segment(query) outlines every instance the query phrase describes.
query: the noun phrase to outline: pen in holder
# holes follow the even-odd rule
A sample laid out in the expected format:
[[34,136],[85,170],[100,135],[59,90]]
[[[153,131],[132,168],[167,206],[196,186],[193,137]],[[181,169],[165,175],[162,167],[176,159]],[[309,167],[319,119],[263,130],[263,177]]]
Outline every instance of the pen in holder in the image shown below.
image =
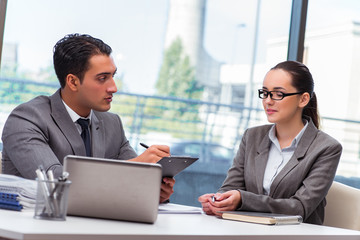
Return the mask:
[[68,197],[68,193],[71,181],[67,180],[62,181],[60,180],[47,180],[38,178],[37,181],[38,182],[37,193],[35,211],[34,218],[38,219],[61,220],[66,220],[67,208]]

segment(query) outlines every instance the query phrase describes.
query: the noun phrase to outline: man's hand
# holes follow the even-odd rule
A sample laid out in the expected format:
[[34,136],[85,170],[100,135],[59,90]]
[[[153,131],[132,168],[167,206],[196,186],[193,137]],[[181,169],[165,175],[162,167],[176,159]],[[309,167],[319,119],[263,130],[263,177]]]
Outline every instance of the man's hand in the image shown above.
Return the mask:
[[[142,154],[135,158],[128,160],[131,161],[139,162],[152,163],[157,163],[161,158],[170,156],[170,150],[169,146],[165,145],[153,145],[149,147],[142,153]],[[166,177],[162,179],[162,180],[160,196],[160,203],[161,203],[169,199],[172,193],[174,192],[173,187],[175,183],[175,179],[173,178],[168,178]]]
[[170,150],[169,146],[163,145],[152,145],[143,152],[142,154],[135,158],[128,160],[131,161],[141,162],[150,163],[154,163],[158,162],[161,158],[165,157],[170,156]]
[[170,178],[164,177],[161,186],[160,199],[160,203],[161,203],[169,199],[173,192],[174,192],[173,187],[175,183],[175,179],[174,178]]

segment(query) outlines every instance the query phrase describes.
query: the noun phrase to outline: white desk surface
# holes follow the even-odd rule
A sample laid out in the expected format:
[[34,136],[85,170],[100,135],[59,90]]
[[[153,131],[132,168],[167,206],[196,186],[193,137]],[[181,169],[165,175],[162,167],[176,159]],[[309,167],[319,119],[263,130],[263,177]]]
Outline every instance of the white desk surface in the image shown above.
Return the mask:
[[159,214],[157,220],[154,224],[136,223],[121,221],[74,217],[67,217],[67,221],[38,220],[33,218],[33,211],[19,212],[7,210],[0,210],[0,239],[48,240],[96,240],[125,239],[129,240],[139,239],[143,240],[186,239],[217,239],[221,240],[232,239],[242,240],[261,239],[281,240],[284,239],[327,239],[325,240],[338,239],[344,240],[351,239],[360,239],[360,231],[355,231],[329,227],[308,224],[271,226],[247,223],[220,219],[214,216],[208,216],[204,214]]

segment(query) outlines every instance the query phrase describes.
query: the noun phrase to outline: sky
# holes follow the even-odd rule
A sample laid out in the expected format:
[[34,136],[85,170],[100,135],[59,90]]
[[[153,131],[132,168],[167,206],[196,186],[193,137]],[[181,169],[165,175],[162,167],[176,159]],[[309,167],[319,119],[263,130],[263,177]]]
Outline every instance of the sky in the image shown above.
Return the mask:
[[[142,94],[155,94],[154,88],[161,65],[165,38],[167,17],[170,0],[108,0],[104,1],[88,0],[38,0],[34,1],[22,0],[8,0],[5,28],[4,43],[18,43],[18,57],[21,70],[34,71],[52,65],[52,49],[55,43],[66,34],[76,32],[90,34],[103,40],[113,48],[113,56],[118,69],[118,74],[124,75],[125,91]],[[207,0],[204,35],[204,46],[207,52],[218,61],[225,63],[249,63],[254,49],[254,43],[257,39],[256,60],[259,64],[265,59],[266,43],[269,39],[286,36],[289,31],[291,0]],[[354,0],[309,0],[307,25],[308,29],[319,28],[351,20],[360,20],[360,1]],[[261,3],[258,38],[255,40],[255,17],[257,3]]]

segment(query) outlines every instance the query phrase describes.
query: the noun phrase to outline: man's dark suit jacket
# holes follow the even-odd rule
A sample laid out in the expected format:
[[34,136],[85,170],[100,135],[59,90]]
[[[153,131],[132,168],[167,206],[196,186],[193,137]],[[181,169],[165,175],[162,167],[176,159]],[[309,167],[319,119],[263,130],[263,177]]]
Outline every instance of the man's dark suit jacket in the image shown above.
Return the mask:
[[[62,168],[63,158],[67,155],[75,155],[86,156],[84,144],[82,139],[76,127],[68,113],[61,99],[60,90],[49,97],[45,96],[40,96],[15,108],[9,116],[4,127],[2,136],[3,146],[2,159],[3,173],[8,174],[16,175],[31,179],[36,179],[35,171],[41,163],[46,170],[52,169],[56,177],[62,175]],[[95,157],[126,160],[137,156],[135,152],[129,143],[125,135],[122,123],[118,115],[107,112],[100,112],[94,111],[91,122],[92,155]]]

